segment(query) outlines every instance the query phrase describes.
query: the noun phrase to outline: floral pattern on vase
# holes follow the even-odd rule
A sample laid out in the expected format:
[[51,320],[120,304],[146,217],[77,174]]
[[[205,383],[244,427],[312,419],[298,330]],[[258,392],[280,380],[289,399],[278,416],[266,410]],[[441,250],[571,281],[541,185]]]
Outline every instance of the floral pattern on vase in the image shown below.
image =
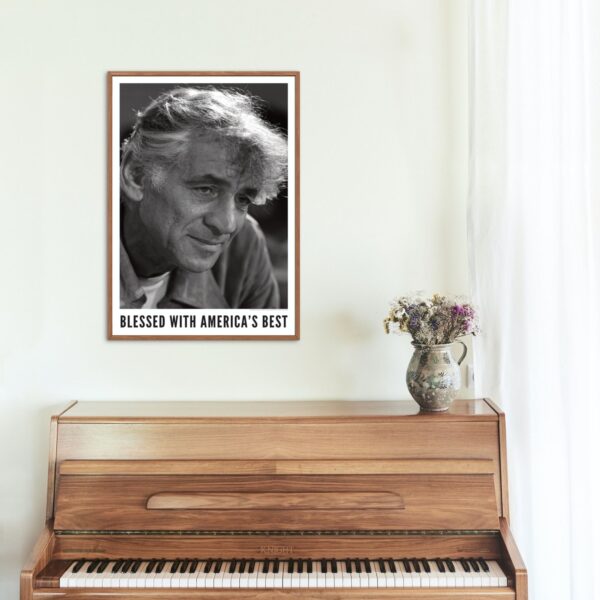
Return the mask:
[[412,344],[415,349],[407,370],[406,381],[409,391],[422,410],[429,411],[444,411],[448,409],[461,387],[461,379],[460,366],[467,352],[467,347],[462,341],[456,341],[464,347],[462,355],[458,361],[453,356],[451,352],[452,344],[426,345],[414,343]]

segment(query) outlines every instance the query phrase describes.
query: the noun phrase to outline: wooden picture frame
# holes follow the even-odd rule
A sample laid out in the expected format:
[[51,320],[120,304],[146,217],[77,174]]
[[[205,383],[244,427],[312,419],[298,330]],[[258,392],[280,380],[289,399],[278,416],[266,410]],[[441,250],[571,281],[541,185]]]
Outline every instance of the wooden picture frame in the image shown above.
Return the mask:
[[113,71],[108,74],[108,340],[297,340],[300,336],[300,180],[300,75],[298,71],[133,72]]

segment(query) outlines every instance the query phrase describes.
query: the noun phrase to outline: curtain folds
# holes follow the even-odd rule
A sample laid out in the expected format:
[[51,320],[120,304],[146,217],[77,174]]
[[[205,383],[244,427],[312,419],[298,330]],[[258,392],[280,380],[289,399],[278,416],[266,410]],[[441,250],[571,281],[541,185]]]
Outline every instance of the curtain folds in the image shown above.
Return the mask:
[[530,597],[534,600],[600,600],[600,212],[599,141],[600,103],[596,36],[600,23],[592,0],[470,0],[470,178],[468,226],[471,292],[480,309],[483,334],[474,342],[476,393],[494,398],[507,413],[512,526],[530,572]]

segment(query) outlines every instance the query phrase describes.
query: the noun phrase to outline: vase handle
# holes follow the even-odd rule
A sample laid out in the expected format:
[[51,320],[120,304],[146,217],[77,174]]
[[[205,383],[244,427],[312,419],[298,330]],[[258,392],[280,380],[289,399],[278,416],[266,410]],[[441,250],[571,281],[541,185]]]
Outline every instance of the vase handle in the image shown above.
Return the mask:
[[457,362],[459,366],[461,365],[467,354],[468,349],[465,343],[459,340],[455,340],[455,341],[463,346],[463,350],[461,355]]

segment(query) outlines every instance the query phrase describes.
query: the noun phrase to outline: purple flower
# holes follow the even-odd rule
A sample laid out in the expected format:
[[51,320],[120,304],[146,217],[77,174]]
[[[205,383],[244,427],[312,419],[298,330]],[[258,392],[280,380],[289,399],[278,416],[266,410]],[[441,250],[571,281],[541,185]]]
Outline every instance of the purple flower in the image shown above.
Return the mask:
[[465,307],[457,304],[452,307],[452,314],[455,316],[464,316],[465,314]]

